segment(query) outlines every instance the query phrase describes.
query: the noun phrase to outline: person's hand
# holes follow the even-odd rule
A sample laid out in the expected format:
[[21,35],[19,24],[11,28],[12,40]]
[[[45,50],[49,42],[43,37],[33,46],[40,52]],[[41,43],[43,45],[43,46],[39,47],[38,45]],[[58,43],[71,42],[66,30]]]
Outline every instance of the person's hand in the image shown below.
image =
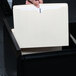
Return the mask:
[[39,8],[39,4],[42,4],[43,2],[43,0],[26,0],[26,4],[34,4],[35,6]]

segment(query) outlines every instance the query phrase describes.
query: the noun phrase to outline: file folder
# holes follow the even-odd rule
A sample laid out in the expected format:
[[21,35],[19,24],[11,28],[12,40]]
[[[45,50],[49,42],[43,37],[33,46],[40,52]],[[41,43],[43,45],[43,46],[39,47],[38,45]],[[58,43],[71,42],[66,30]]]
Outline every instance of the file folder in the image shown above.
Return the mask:
[[[53,3],[55,4],[51,3],[53,4],[40,4],[40,8],[38,8],[33,5],[15,5],[13,8],[14,25],[14,29],[12,29],[14,35],[21,49],[22,48],[30,48],[45,47],[51,47],[64,46],[68,46],[69,44],[69,34],[68,19],[68,4],[64,3]],[[41,8],[41,12],[39,11]]]

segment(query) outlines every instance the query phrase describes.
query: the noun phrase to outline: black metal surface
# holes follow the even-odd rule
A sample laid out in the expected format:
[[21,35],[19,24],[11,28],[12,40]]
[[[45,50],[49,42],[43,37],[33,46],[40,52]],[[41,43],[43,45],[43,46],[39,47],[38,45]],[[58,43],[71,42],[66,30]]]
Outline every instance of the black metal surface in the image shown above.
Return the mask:
[[10,27],[6,18],[1,8],[0,9],[0,75],[3,76],[17,76],[17,61],[18,55],[22,54],[21,53],[20,49],[14,37]]
[[31,55],[33,54],[27,55],[25,55],[21,57],[20,69],[19,76],[55,76],[55,75],[59,76],[64,75],[64,76],[69,75],[73,75],[71,76],[76,75],[75,70],[74,70],[76,67],[76,50],[67,50],[69,51],[65,50],[65,51],[57,52],[42,53],[38,54],[35,54]]
[[2,10],[4,15],[7,16],[11,16],[13,14],[11,9],[10,8],[9,4],[8,4],[7,0],[0,0],[0,7]]
[[14,44],[13,44],[10,36],[5,26],[4,29],[4,56],[5,66],[5,70],[7,74],[7,76],[17,76],[17,51]]
[[4,64],[5,68],[5,72],[7,73],[7,76],[17,76],[17,59],[20,54],[21,56],[21,52],[19,47],[15,39],[10,27],[9,26],[9,25],[5,16],[3,16],[4,25],[3,30],[4,28],[4,59],[5,63],[4,61],[5,65]]
[[7,21],[6,17],[3,17],[4,25],[5,23],[5,28],[6,28],[8,33],[11,38],[12,42],[17,50],[18,51],[20,51],[21,50],[13,34],[10,27],[9,26],[8,22]]
[[3,37],[4,39],[3,34],[3,24],[1,20],[0,21],[0,75],[3,75],[4,73],[4,47],[3,49],[4,42]]
[[1,8],[0,9],[0,75],[2,75],[0,76],[5,75],[5,71],[4,60],[4,32],[3,28],[4,24],[2,19],[2,15]]

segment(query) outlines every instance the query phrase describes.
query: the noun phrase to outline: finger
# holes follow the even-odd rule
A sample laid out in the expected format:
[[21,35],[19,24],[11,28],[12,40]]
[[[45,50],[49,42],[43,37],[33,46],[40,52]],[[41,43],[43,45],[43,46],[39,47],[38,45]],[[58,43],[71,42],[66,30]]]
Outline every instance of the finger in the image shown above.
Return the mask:
[[26,5],[31,4],[30,2],[26,0]]
[[26,0],[26,4],[33,4],[37,7],[39,8],[39,0]]
[[44,0],[39,0],[39,4],[40,2],[42,5],[43,1]]
[[34,1],[33,4],[37,7],[39,8],[39,1]]

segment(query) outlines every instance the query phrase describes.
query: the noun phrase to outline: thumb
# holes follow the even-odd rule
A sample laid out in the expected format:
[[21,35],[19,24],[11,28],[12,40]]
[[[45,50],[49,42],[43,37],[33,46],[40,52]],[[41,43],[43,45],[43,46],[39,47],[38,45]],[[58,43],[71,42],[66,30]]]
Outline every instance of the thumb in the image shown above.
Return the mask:
[[30,0],[35,6],[39,8],[39,0]]

